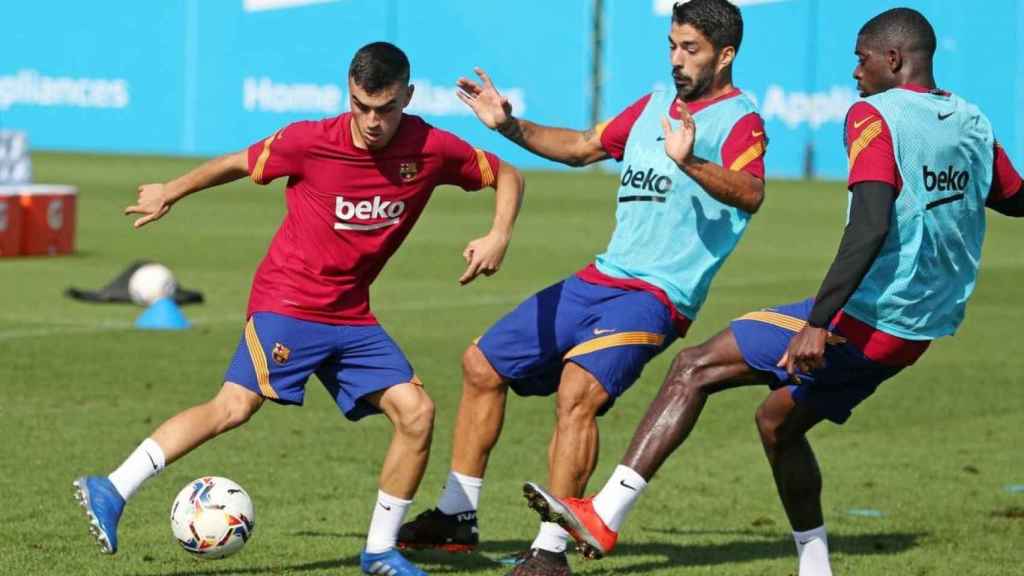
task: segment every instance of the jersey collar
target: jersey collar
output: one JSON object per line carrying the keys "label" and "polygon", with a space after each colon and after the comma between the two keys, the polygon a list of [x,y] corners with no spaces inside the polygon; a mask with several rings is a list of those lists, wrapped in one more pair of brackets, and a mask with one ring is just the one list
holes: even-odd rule
{"label": "jersey collar", "polygon": [[[686,103],[687,108],[690,113],[694,114],[714,104],[737,96],[741,94],[741,90],[734,87],[724,94],[714,98],[702,99]],[[670,106],[669,114],[671,118],[678,120],[680,116],[675,104],[679,101],[677,97]]]}
{"label": "jersey collar", "polygon": [[935,89],[930,89],[921,85],[910,83],[897,86],[897,88],[903,89],[919,93],[932,93],[943,96],[950,96],[949,92],[937,88]]}

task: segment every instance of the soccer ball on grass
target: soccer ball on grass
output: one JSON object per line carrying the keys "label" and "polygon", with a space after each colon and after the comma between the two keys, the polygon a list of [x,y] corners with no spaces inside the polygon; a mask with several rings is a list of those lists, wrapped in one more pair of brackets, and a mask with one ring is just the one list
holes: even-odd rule
{"label": "soccer ball on grass", "polygon": [[223,558],[238,552],[250,538],[254,527],[254,511],[253,504],[247,493],[236,483],[226,478],[209,476],[196,479],[185,486],[174,500],[170,513],[171,527],[175,537],[186,551],[204,558]]}

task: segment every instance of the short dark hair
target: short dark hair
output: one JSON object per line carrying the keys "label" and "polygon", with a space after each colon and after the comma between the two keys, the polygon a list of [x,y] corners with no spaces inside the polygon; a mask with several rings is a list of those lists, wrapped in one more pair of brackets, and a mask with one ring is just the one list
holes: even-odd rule
{"label": "short dark hair", "polygon": [[357,85],[370,94],[379,92],[397,83],[407,84],[410,77],[410,63],[405,53],[395,45],[387,42],[373,42],[362,47],[354,55],[349,68],[349,78]]}
{"label": "short dark hair", "polygon": [[937,45],[935,31],[924,15],[917,11],[909,8],[896,8],[885,11],[869,20],[859,31],[859,36],[863,37],[870,42],[880,42],[884,44],[898,44],[905,52],[915,52],[930,57],[934,56]]}
{"label": "short dark hair", "polygon": [[739,9],[734,5],[726,0],[691,0],[687,2],[678,2],[674,4],[672,22],[679,25],[688,24],[695,28],[708,38],[716,51],[720,51],[727,46],[732,46],[738,53],[743,35],[743,20]]}

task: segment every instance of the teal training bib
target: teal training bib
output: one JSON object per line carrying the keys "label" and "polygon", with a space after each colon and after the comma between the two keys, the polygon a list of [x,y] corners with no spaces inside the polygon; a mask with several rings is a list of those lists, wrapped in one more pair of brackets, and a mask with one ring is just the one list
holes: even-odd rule
{"label": "teal training bib", "polygon": [[977,107],[956,96],[894,89],[865,99],[881,113],[891,132],[896,162],[904,185],[895,202],[890,229],[881,251],[862,282],[844,308],[847,313],[885,332],[907,339],[925,340],[953,334],[964,317],[966,302],[974,289],[986,225],[985,204],[991,186],[994,149],[993,132],[988,119]]}
{"label": "teal training bib", "polygon": [[[606,251],[597,257],[596,264],[600,271],[612,277],[643,280],[663,290],[679,311],[692,320],[697,314],[706,297],[712,278],[735,247],[747,225],[749,214],[712,198],[692,179],[680,170],[665,153],[661,120],[674,100],[674,95],[655,91],[629,134],[623,159],[616,215],[616,226]],[[693,114],[697,128],[694,155],[722,165],[722,146],[738,120],[757,110],[751,100],[742,94],[715,103]]]}

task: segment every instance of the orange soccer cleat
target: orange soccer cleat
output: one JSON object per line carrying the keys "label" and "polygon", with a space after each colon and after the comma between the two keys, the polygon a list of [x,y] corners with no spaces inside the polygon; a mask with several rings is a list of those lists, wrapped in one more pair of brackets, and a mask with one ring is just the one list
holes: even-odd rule
{"label": "orange soccer cleat", "polygon": [[599,559],[611,552],[616,543],[618,534],[607,526],[593,508],[592,499],[565,498],[561,499],[552,495],[535,483],[527,482],[522,489],[530,507],[539,513],[543,521],[557,523],[573,537],[582,555],[589,559]]}

